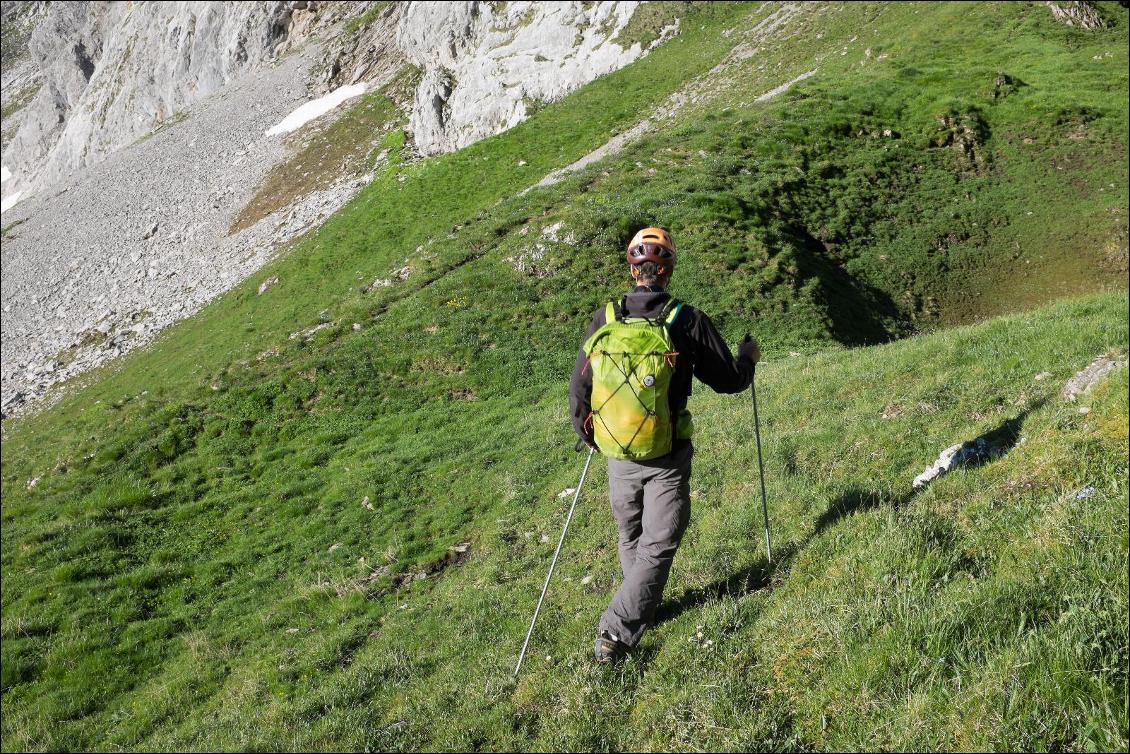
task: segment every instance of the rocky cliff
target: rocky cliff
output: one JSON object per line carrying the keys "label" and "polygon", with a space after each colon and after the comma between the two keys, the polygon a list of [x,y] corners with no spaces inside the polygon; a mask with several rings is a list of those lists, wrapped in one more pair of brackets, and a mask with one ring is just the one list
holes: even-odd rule
{"label": "rocky cliff", "polygon": [[284,2],[225,3],[191,2],[119,3],[105,2],[53,3],[31,33],[28,45],[29,57],[41,76],[38,90],[27,106],[18,131],[4,150],[4,163],[11,173],[8,190],[28,193],[54,183],[78,169],[97,162],[223,88],[229,82],[273,59],[288,39],[296,4]]}
{"label": "rocky cliff", "polygon": [[[623,34],[639,2],[395,3],[385,14],[399,19],[394,36],[388,26],[365,24],[374,33],[360,46],[355,38],[362,23],[380,16],[384,3],[271,2],[9,3],[10,24],[33,27],[25,45],[11,55],[26,61],[24,76],[15,80],[7,101],[20,106],[18,129],[4,145],[3,162],[9,174],[3,193],[25,197],[131,143],[237,80],[333,27],[321,84],[354,83],[367,77],[377,59],[399,57],[423,70],[409,127],[420,152],[427,155],[455,150],[521,122],[533,109],[634,60],[678,30],[677,19],[646,45]],[[333,26],[346,17],[355,21],[350,32]]]}
{"label": "rocky cliff", "polygon": [[[426,72],[418,88],[410,126],[421,154],[435,154],[460,148],[519,123],[539,104],[554,100],[592,79],[630,63],[646,51],[640,42],[620,38],[638,6],[638,2],[562,3],[518,2],[493,4],[473,3],[413,3],[406,10],[397,29],[397,44],[409,59]],[[658,45],[677,30],[677,21],[664,29],[649,46]]]}

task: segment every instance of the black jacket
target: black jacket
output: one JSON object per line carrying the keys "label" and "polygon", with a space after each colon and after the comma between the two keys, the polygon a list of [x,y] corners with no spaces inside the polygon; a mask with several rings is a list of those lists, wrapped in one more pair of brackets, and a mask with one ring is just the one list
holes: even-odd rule
{"label": "black jacket", "polygon": [[[735,359],[707,315],[685,303],[671,329],[671,337],[678,356],[675,360],[675,370],[670,387],[669,398],[672,418],[677,417],[686,406],[692,391],[692,375],[719,393],[736,393],[745,390],[752,383],[754,367],[748,359]],[[578,354],[570,385],[570,406],[574,428],[578,435],[589,443],[593,441],[591,425],[585,425],[591,409],[592,373],[586,368],[587,356],[582,347]],[[628,316],[658,317],[671,297],[666,291],[638,287],[624,297],[622,305]],[[606,323],[605,307],[601,306],[595,314],[585,340]],[[676,439],[672,450],[678,450],[690,441]]]}

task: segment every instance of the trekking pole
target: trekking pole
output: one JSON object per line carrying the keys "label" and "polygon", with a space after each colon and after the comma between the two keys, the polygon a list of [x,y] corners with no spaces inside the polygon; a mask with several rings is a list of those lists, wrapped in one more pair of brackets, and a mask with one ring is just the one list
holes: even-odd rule
{"label": "trekking pole", "polygon": [[753,378],[751,382],[751,391],[755,432],[758,457],[761,494],[763,506],[765,537],[769,565],[772,565],[771,545],[767,507],[763,463],[756,392],[756,365],[754,365]]}
{"label": "trekking pole", "polygon": [[558,544],[540,596],[513,675],[516,679],[522,665],[544,600],[569,527],[591,463],[595,450],[591,448],[573,498],[572,504],[567,516],[562,534]]}

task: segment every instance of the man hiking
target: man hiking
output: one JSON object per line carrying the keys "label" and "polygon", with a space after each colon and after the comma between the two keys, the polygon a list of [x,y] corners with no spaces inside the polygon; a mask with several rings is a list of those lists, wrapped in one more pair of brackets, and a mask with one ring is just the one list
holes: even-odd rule
{"label": "man hiking", "polygon": [[626,251],[635,290],[596,311],[571,378],[570,401],[574,427],[584,442],[607,455],[611,505],[619,530],[619,554],[624,580],[599,622],[595,651],[598,663],[615,662],[633,649],[654,619],[678,545],[689,521],[693,426],[687,406],[694,376],[719,393],[738,393],[749,387],[760,352],[756,341],[746,336],[735,359],[707,315],[671,297],[666,291],[676,264],[676,248],[669,232],[652,226],[637,232]]}

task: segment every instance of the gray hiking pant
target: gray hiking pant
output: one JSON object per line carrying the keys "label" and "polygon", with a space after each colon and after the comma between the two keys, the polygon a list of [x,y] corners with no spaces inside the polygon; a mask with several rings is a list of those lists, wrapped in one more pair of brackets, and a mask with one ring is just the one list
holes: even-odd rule
{"label": "gray hiking pant", "polygon": [[625,579],[600,620],[600,629],[614,636],[623,643],[634,647],[651,624],[662,599],[662,595],[676,551],[690,518],[690,479],[693,447],[689,445],[655,461],[639,462],[609,459],[608,474],[612,509],[619,528],[619,555]]}

